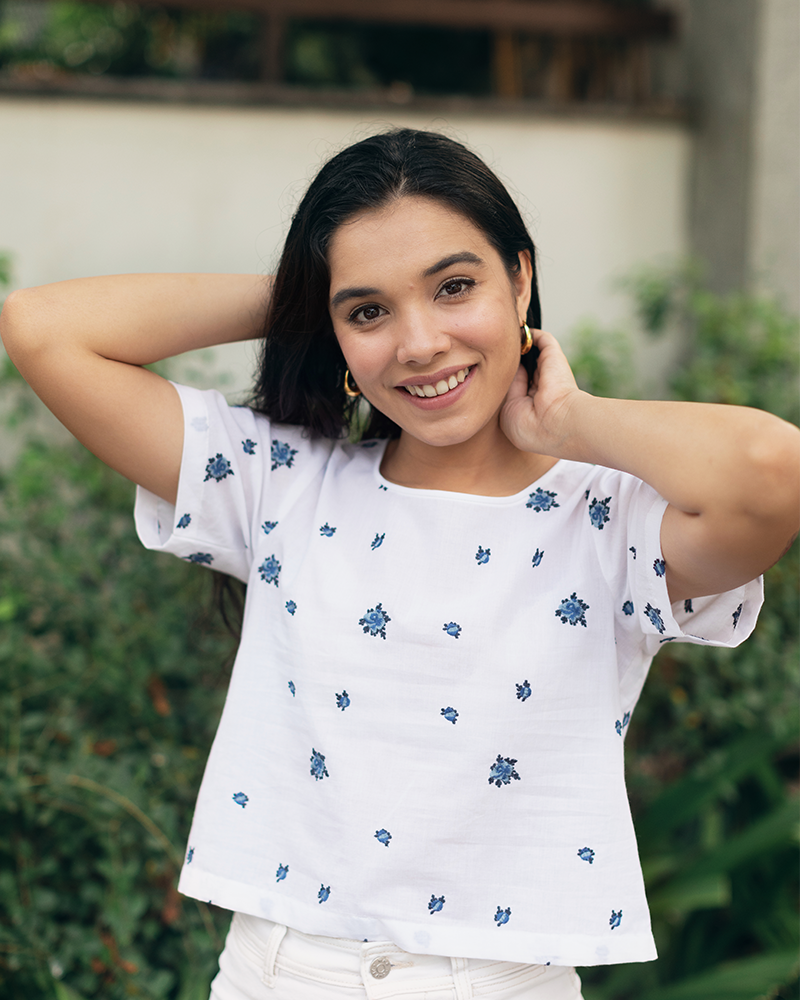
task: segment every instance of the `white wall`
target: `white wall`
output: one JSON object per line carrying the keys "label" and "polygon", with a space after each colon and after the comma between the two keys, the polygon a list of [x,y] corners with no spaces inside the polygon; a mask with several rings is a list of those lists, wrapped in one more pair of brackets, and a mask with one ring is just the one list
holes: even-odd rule
{"label": "white wall", "polygon": [[[274,262],[294,206],[320,162],[334,151],[388,122],[358,116],[357,112],[259,108],[223,108],[2,97],[0,101],[0,248],[13,252],[17,287],[86,275],[138,271],[268,271]],[[471,145],[505,179],[531,224],[539,253],[545,327],[563,336],[584,316],[610,323],[624,318],[626,302],[613,288],[613,280],[643,262],[673,258],[686,252],[686,170],[689,136],[681,125],[452,116],[446,121],[397,112],[391,124],[446,128],[449,134]],[[232,389],[247,385],[238,349],[233,348],[223,362],[234,371]]]}

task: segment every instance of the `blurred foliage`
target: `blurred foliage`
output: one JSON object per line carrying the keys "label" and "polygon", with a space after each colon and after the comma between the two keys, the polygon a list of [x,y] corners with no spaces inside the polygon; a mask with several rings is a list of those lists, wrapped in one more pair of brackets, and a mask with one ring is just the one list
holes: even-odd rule
{"label": "blurred foliage", "polygon": [[[0,995],[6,1000],[206,1000],[228,915],[178,896],[174,888],[201,773],[224,697],[233,645],[214,615],[208,615],[210,576],[172,557],[146,552],[135,538],[131,520],[132,487],[77,446],[62,448],[32,441],[0,481],[0,938]],[[767,600],[754,636],[734,651],[671,644],[657,657],[628,735],[628,775],[660,961],[581,970],[586,1000],[797,1000],[797,919],[798,545],[766,575]],[[628,286],[650,331],[684,329],[686,351],[672,383],[679,398],[723,399],[760,405],[796,420],[797,325],[774,305],[744,296],[724,300],[708,295],[692,272],[639,274]],[[582,381],[591,391],[613,393],[635,381],[628,340],[586,325],[580,333],[573,362]],[[31,403],[25,385],[8,362],[0,379],[12,412]]]}
{"label": "blurred foliage", "polygon": [[[799,547],[796,541],[787,555],[765,575],[766,602],[754,635],[734,651],[672,643],[656,657],[627,738],[627,777],[659,952],[659,962],[582,970],[586,1000],[750,1000],[768,996],[794,1000],[800,995],[798,980],[797,778],[800,695],[798,624]],[[743,294],[720,298],[704,289],[698,267],[688,265],[672,270],[640,270],[622,284],[633,300],[640,326],[649,336],[677,335],[683,342],[682,358],[669,379],[671,398],[755,406],[800,424],[798,322],[771,300]],[[571,362],[581,387],[600,395],[644,396],[633,366],[633,339],[624,333],[585,324],[576,332]]]}

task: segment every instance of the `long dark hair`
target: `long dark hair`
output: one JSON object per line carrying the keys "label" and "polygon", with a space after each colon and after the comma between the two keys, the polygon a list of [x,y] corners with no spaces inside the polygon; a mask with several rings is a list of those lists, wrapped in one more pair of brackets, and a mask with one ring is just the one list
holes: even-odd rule
{"label": "long dark hair", "polygon": [[[332,237],[340,225],[360,211],[379,208],[402,195],[425,195],[459,212],[481,230],[500,256],[511,275],[519,272],[519,251],[529,251],[533,268],[527,323],[534,328],[541,327],[535,248],[515,203],[494,173],[469,149],[442,134],[410,129],[394,129],[368,138],[349,147],[329,160],[316,175],[294,216],[275,278],[271,305],[266,320],[256,383],[250,405],[276,422],[305,426],[312,436],[337,437],[352,424],[357,404],[344,394],[345,361],[336,339],[328,310],[330,273],[327,256]],[[396,437],[401,431],[390,419],[373,409],[363,435],[367,437]],[[530,376],[535,368],[536,350],[522,357]]]}

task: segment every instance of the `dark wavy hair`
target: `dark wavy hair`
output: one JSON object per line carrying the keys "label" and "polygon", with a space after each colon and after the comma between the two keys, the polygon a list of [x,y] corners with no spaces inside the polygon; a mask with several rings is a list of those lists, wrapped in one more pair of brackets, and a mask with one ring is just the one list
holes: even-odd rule
{"label": "dark wavy hair", "polygon": [[[519,272],[519,251],[528,250],[533,268],[527,324],[540,329],[541,320],[534,245],[514,201],[496,175],[477,156],[461,144],[441,134],[404,128],[377,134],[348,147],[328,161],[313,180],[293,218],[275,278],[271,304],[266,320],[256,381],[250,406],[275,422],[305,426],[311,435],[335,438],[352,426],[358,404],[343,393],[345,362],[334,333],[328,308],[330,277],[327,253],[336,229],[361,210],[379,208],[400,196],[419,195],[433,198],[464,216],[484,233],[512,275]],[[400,427],[374,408],[364,430],[365,437],[396,437]],[[537,357],[535,349],[521,359],[532,376]]]}

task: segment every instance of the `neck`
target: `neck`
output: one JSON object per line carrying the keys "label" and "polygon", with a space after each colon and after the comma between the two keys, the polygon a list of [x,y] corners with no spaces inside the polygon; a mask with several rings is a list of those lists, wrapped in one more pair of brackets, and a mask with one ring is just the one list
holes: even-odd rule
{"label": "neck", "polygon": [[495,420],[470,440],[455,445],[441,446],[429,445],[403,432],[398,440],[389,443],[382,462],[381,471],[385,478],[399,485],[418,489],[437,490],[487,496],[510,496],[520,492],[546,472],[557,460],[551,457],[522,451],[514,446],[500,429],[499,422]]}

